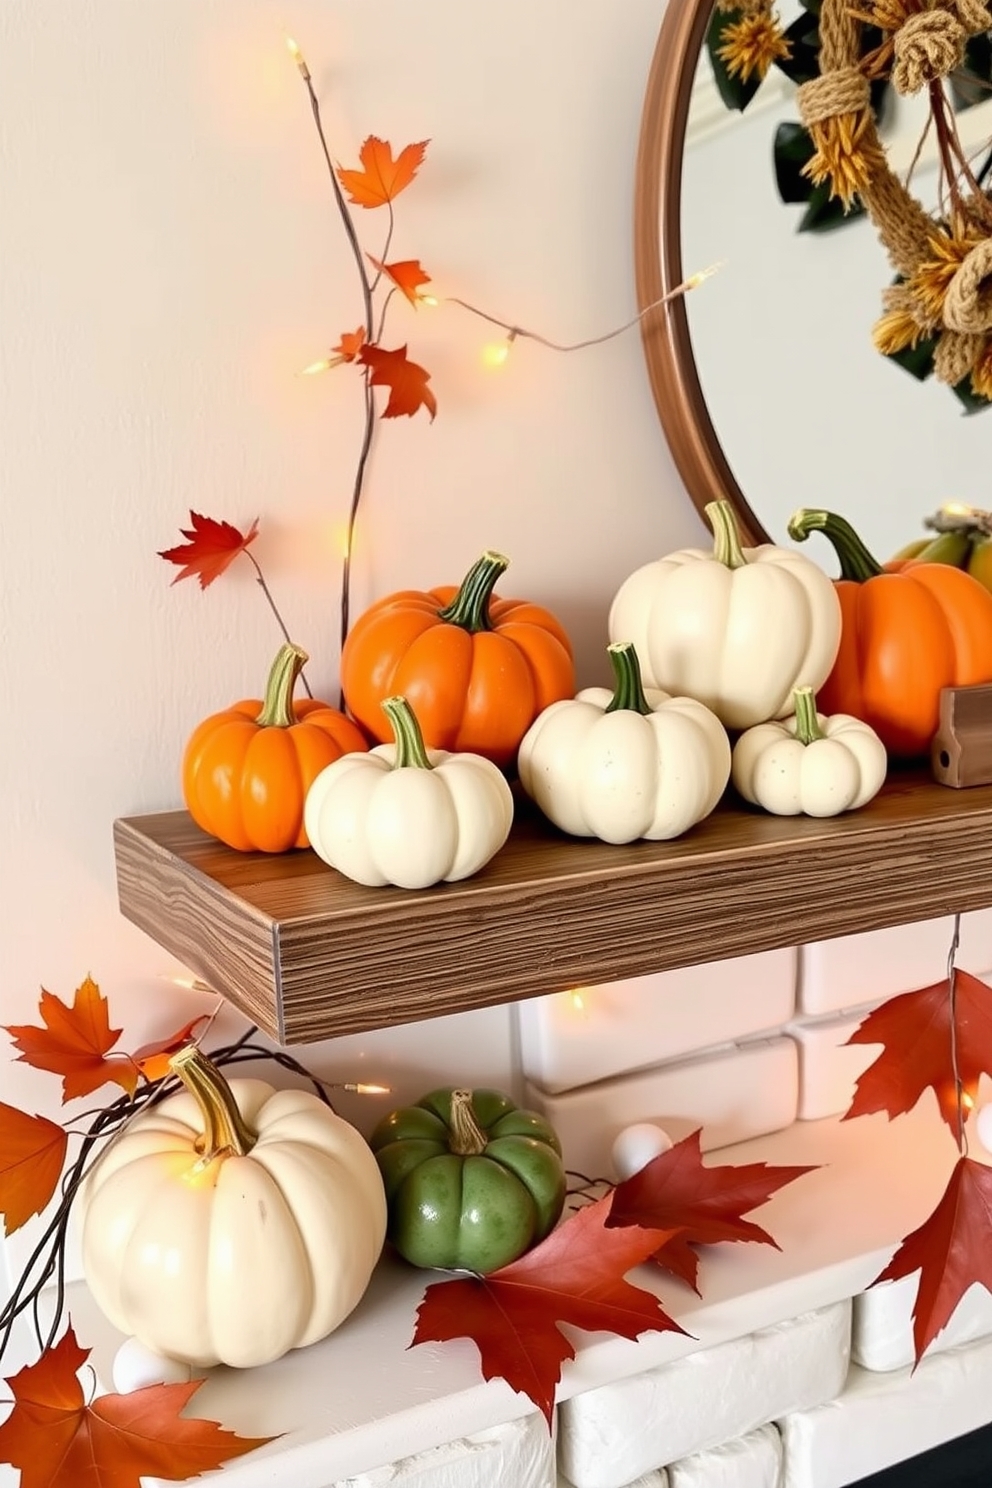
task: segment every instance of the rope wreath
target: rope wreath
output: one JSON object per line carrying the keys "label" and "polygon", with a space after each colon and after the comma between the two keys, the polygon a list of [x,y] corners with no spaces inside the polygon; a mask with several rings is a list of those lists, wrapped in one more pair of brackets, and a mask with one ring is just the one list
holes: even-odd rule
{"label": "rope wreath", "polygon": [[[870,0],[867,13],[851,8],[850,0],[823,0],[820,22],[820,76],[798,88],[799,108],[816,150],[805,171],[815,185],[825,181],[848,208],[859,195],[877,229],[901,282],[883,292],[884,313],[872,332],[877,348],[889,355],[926,339],[935,340],[934,371],[939,380],[954,386],[970,375],[974,393],[992,400],[992,205],[974,178],[959,143],[941,80],[961,65],[969,37],[990,30],[992,20],[985,0]],[[888,165],[870,102],[870,82],[888,77],[896,91],[907,96],[928,87],[949,200],[946,221],[931,217]],[[862,26],[878,27],[884,40],[874,50],[862,55]]]}

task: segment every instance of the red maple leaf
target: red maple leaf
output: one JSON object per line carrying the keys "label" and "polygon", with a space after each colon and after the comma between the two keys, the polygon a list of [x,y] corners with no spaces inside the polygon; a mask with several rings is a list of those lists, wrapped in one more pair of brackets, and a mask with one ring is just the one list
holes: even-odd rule
{"label": "red maple leaf", "polygon": [[42,988],[39,1009],[45,1026],[5,1025],[19,1051],[18,1059],[36,1068],[61,1075],[63,1079],[63,1102],[88,1094],[108,1082],[118,1083],[129,1095],[133,1095],[137,1081],[137,1070],[127,1058],[109,1059],[105,1057],[120,1038],[121,1029],[110,1029],[108,1003],[95,982],[88,976],[76,990],[72,1007]]}
{"label": "red maple leaf", "polygon": [[379,207],[391,201],[410,184],[423,161],[428,141],[407,145],[394,160],[390,143],[370,135],[363,143],[359,151],[360,169],[337,168],[336,173],[341,186],[349,193],[349,202],[367,208]]}
{"label": "red maple leaf", "polygon": [[423,269],[419,260],[406,260],[389,263],[381,262],[369,253],[368,258],[378,271],[387,275],[402,292],[415,308],[422,298],[418,291],[421,286],[431,282],[431,278]]}
{"label": "red maple leaf", "polygon": [[[868,1015],[846,1042],[850,1044],[882,1044],[884,1049],[857,1081],[855,1096],[843,1120],[883,1111],[891,1118],[911,1111],[927,1088],[934,1089],[942,1118],[955,1135],[958,1127],[958,1103],[953,1070],[949,984],[946,979],[927,987],[894,997]],[[964,970],[955,971],[957,1066],[963,1094],[975,1101],[980,1075],[992,1073],[992,993],[986,984]]]}
{"label": "red maple leaf", "polygon": [[211,1421],[183,1418],[180,1413],[204,1381],[147,1387],[126,1395],[106,1394],[86,1405],[77,1372],[91,1352],[79,1346],[71,1326],[57,1343],[46,1350],[39,1360],[6,1380],[14,1395],[15,1406],[0,1429],[0,1460],[21,1470],[21,1488],[141,1488],[140,1477],[152,1476],[169,1481],[185,1481],[259,1447],[272,1438],[240,1438]]}
{"label": "red maple leaf", "polygon": [[764,1228],[741,1216],[767,1202],[779,1189],[815,1168],[808,1166],[770,1166],[765,1163],[703,1166],[699,1129],[653,1159],[615,1189],[606,1228],[632,1225],[678,1232],[653,1255],[657,1263],[697,1289],[698,1258],[690,1247],[701,1244],[747,1241],[779,1246]]}
{"label": "red maple leaf", "polygon": [[436,414],[437,404],[433,392],[428,386],[430,374],[421,366],[408,360],[406,346],[393,350],[387,350],[375,345],[365,345],[359,353],[358,360],[372,370],[370,380],[373,385],[389,386],[390,395],[382,416],[387,418],[402,415],[412,416],[422,406],[428,408],[432,422]]}
{"label": "red maple leaf", "polygon": [[955,1165],[943,1197],[930,1217],[904,1240],[887,1267],[871,1285],[921,1272],[913,1313],[915,1357],[917,1364],[933,1339],[943,1330],[964,1294],[977,1282],[992,1294],[992,1168],[962,1155]]}
{"label": "red maple leaf", "polygon": [[173,584],[195,575],[199,577],[200,586],[203,590],[225,571],[234,559],[252,543],[258,534],[258,518],[254,519],[248,531],[243,533],[229,523],[200,515],[190,510],[191,528],[180,530],[187,543],[159,552],[158,556],[183,567],[173,580]]}
{"label": "red maple leaf", "polygon": [[0,1212],[4,1219],[4,1233],[9,1235],[42,1210],[52,1197],[60,1180],[67,1147],[67,1135],[62,1127],[40,1115],[32,1115],[0,1102]]}
{"label": "red maple leaf", "polygon": [[513,1390],[527,1394],[551,1425],[555,1391],[563,1361],[574,1358],[575,1348],[558,1327],[562,1323],[587,1331],[609,1331],[631,1339],[648,1330],[684,1331],[663,1310],[656,1296],[623,1280],[626,1272],[646,1259],[668,1236],[668,1232],[639,1229],[604,1230],[612,1194],[577,1212],[522,1258],[483,1277],[460,1278],[429,1286],[419,1309],[412,1345],[468,1337],[479,1346],[483,1379],[504,1378]]}
{"label": "red maple leaf", "polygon": [[150,1082],[163,1078],[170,1073],[170,1058],[192,1040],[199,1025],[210,1018],[210,1014],[199,1014],[185,1024],[176,1032],[163,1039],[141,1047],[131,1056],[134,1064]]}
{"label": "red maple leaf", "polygon": [[332,348],[332,355],[336,363],[345,362],[352,362],[356,360],[365,341],[365,328],[360,326],[353,332],[346,332],[342,333],[338,344]]}

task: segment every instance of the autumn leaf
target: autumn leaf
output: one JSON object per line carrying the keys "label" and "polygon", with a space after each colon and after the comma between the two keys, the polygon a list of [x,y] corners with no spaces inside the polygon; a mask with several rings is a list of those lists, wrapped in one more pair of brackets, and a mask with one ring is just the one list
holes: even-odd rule
{"label": "autumn leaf", "polygon": [[346,332],[342,333],[338,344],[332,348],[332,356],[337,363],[355,361],[365,341],[365,328],[360,326],[353,332]]}
{"label": "autumn leaf", "polygon": [[125,1395],[105,1394],[86,1405],[77,1373],[91,1352],[79,1346],[71,1326],[57,1343],[46,1350],[39,1360],[6,1380],[14,1394],[14,1408],[0,1428],[0,1461],[21,1469],[21,1488],[141,1488],[142,1475],[174,1482],[185,1481],[257,1448],[273,1438],[241,1438],[212,1421],[183,1418],[180,1413],[204,1381],[146,1387]]}
{"label": "autumn leaf", "polygon": [[[883,1050],[857,1081],[854,1098],[843,1120],[883,1111],[891,1118],[911,1111],[927,1088],[935,1090],[941,1116],[955,1135],[958,1128],[958,1104],[952,1065],[951,1006],[947,979],[927,987],[894,997],[868,1015],[847,1041],[848,1045],[884,1045]],[[986,984],[964,970],[955,971],[957,1066],[963,1094],[975,1101],[980,1075],[992,1073],[992,994]]]}
{"label": "autumn leaf", "polygon": [[187,543],[159,552],[158,556],[183,567],[173,580],[173,584],[192,576],[197,575],[203,590],[223,573],[238,555],[246,550],[258,534],[258,519],[254,519],[248,531],[243,533],[231,524],[201,515],[190,510],[190,529],[180,529]]}
{"label": "autumn leaf", "polygon": [[402,292],[415,308],[423,298],[418,292],[421,286],[431,282],[431,278],[423,269],[418,259],[398,261],[390,264],[382,262],[368,254],[370,261],[379,272],[387,275]]}
{"label": "autumn leaf", "polygon": [[522,1258],[484,1277],[459,1278],[429,1286],[419,1309],[412,1345],[470,1337],[480,1350],[483,1379],[503,1378],[516,1391],[527,1394],[551,1425],[555,1391],[563,1362],[574,1357],[574,1346],[558,1327],[561,1323],[587,1331],[608,1331],[630,1339],[650,1330],[685,1332],[663,1310],[656,1296],[623,1280],[626,1272],[652,1254],[667,1237],[667,1232],[634,1228],[606,1230],[604,1224],[612,1194],[577,1212]]}
{"label": "autumn leaf", "polygon": [[149,1082],[163,1078],[170,1073],[170,1060],[172,1056],[193,1039],[199,1025],[210,1018],[210,1014],[198,1014],[175,1033],[162,1040],[141,1047],[131,1057],[134,1064]]}
{"label": "autumn leaf", "polygon": [[616,1187],[606,1228],[631,1225],[678,1232],[653,1255],[656,1262],[697,1290],[698,1260],[692,1247],[701,1244],[747,1241],[779,1246],[766,1229],[742,1216],[768,1201],[777,1191],[814,1168],[807,1166],[770,1166],[766,1163],[703,1165],[699,1129],[650,1162]]}
{"label": "autumn leaf", "polygon": [[126,1058],[109,1059],[105,1057],[118,1041],[122,1030],[109,1028],[108,1002],[95,982],[88,976],[76,990],[72,1007],[42,988],[39,1009],[45,1026],[5,1025],[19,1051],[18,1059],[36,1068],[61,1075],[63,1079],[63,1102],[88,1094],[109,1082],[117,1083],[131,1096],[136,1088],[137,1070]]}
{"label": "autumn leaf", "polygon": [[4,1234],[11,1234],[44,1208],[53,1196],[60,1180],[67,1147],[67,1136],[62,1127],[40,1115],[32,1115],[0,1102],[0,1213],[4,1217]]}
{"label": "autumn leaf", "polygon": [[382,416],[387,418],[415,414],[420,407],[426,407],[433,422],[437,407],[435,396],[428,385],[430,374],[421,366],[408,360],[406,346],[393,350],[387,350],[375,345],[366,345],[361,350],[357,359],[371,370],[370,382],[374,385],[389,386],[390,394]]}
{"label": "autumn leaf", "polygon": [[341,186],[349,193],[349,202],[367,208],[381,207],[391,201],[410,184],[423,161],[428,141],[407,145],[394,160],[390,143],[370,135],[363,143],[359,151],[360,169],[337,168],[336,173]]}
{"label": "autumn leaf", "polygon": [[972,1284],[979,1283],[992,1294],[992,1168],[964,1156],[958,1159],[946,1189],[935,1211],[921,1226],[904,1239],[889,1264],[871,1285],[907,1277],[917,1271],[921,1272],[913,1313],[915,1357],[918,1364],[927,1347],[945,1327],[959,1302]]}

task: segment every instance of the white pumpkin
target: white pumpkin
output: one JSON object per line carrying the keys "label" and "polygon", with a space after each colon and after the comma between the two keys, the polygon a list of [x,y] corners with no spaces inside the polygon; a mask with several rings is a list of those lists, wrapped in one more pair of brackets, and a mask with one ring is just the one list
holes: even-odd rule
{"label": "white pumpkin", "polygon": [[77,1199],[85,1280],[107,1319],[153,1353],[201,1368],[223,1363],[237,1367],[258,1366],[329,1335],[352,1311],[365,1291],[384,1242],[387,1215],[383,1185],[375,1157],[360,1134],[309,1091],[279,1090],[256,1078],[227,1081],[200,1051],[189,1047],[175,1056],[172,1064],[188,1088],[141,1113],[102,1153],[84,1180]]}
{"label": "white pumpkin", "polygon": [[619,642],[609,647],[617,685],[613,693],[603,688],[583,689],[574,699],[553,703],[538,716],[521,742],[518,766],[522,787],[551,821],[566,833],[620,844],[643,838],[659,840],[677,837],[712,812],[729,779],[731,752],[727,734],[715,715],[699,702],[653,690],[642,691],[634,646]]}
{"label": "white pumpkin", "polygon": [[740,729],[790,713],[793,688],[805,682],[817,689],[826,680],[838,652],[841,629],[841,610],[834,584],[820,568],[797,551],[767,544],[752,549],[741,548],[731,505],[721,500],[705,508],[715,534],[714,550],[686,549],[640,567],[623,582],[612,604],[608,624],[610,640],[630,639],[638,651],[644,685],[699,699],[729,728]]}
{"label": "white pumpkin", "polygon": [[396,736],[396,743],[378,746],[368,753],[346,755],[322,770],[307,794],[304,815],[306,831],[315,853],[345,876],[367,886],[393,885],[414,890],[466,878],[479,871],[505,843],[513,818],[513,798],[505,778],[494,764],[480,755],[426,749],[413,711],[403,697],[393,697],[382,703]]}
{"label": "white pumpkin", "polygon": [[816,817],[829,817],[864,805],[876,795],[886,778],[887,754],[881,739],[866,723],[850,715],[838,714],[827,717],[818,713],[812,688],[802,687],[794,695],[795,715],[785,720],[757,725],[740,736],[733,750],[732,780],[739,793],[748,801],[776,815],[804,814]]}

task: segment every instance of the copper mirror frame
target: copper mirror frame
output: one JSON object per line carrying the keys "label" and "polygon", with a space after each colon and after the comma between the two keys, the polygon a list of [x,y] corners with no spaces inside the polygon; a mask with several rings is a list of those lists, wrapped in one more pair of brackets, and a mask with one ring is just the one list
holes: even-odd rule
{"label": "copper mirror frame", "polygon": [[[735,508],[746,543],[772,541],[744,496],[730,468],[709,415],[697,373],[687,319],[685,297],[679,296],[667,306],[648,309],[685,278],[681,250],[681,198],[683,149],[693,83],[714,0],[668,0],[649,75],[642,115],[635,179],[634,247],[637,300],[642,313],[641,331],[650,382],[661,423],[678,470],[698,511],[714,499],[727,498]],[[692,264],[688,273],[706,267]]]}

